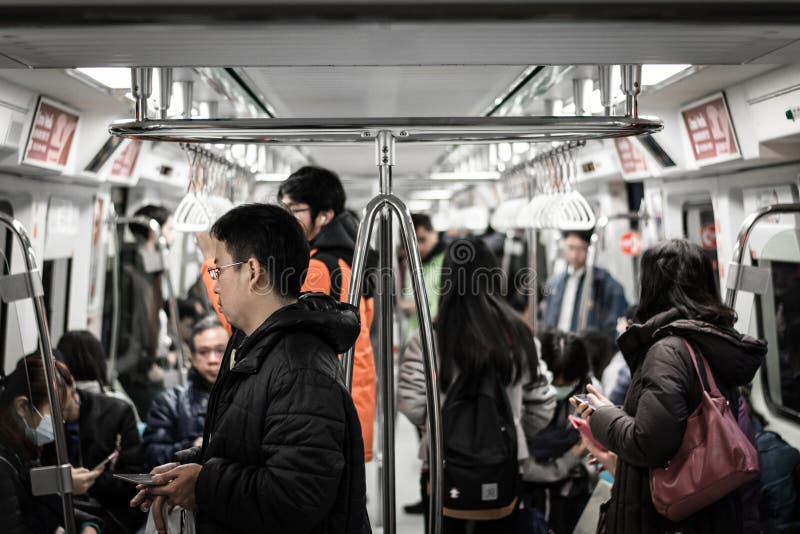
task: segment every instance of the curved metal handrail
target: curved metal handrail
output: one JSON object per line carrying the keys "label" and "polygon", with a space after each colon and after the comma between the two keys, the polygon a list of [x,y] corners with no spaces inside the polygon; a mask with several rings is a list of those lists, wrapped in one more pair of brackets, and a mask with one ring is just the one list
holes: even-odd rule
{"label": "curved metal handrail", "polygon": [[[800,213],[800,203],[784,203],[766,206],[751,214],[743,221],[738,234],[731,263],[732,266],[741,266],[746,248],[752,233],[753,229],[760,220],[768,215],[778,213]],[[734,270],[734,280],[732,284],[727,284],[729,289],[726,290],[725,304],[732,309],[735,305],[739,285],[741,281],[742,269],[738,268]]]}
{"label": "curved metal handrail", "polygon": [[601,139],[639,135],[657,132],[664,128],[661,120],[635,117],[551,116],[529,117],[437,117],[415,118],[333,118],[311,119],[184,119],[129,121],[113,123],[108,130],[113,135],[144,140],[197,143],[261,143],[291,145],[343,144],[374,142],[380,131],[388,131],[400,143],[430,143],[453,144],[520,141],[561,141]]}
{"label": "curved metal handrail", "polygon": [[[56,372],[43,294],[36,296],[36,288],[41,286],[41,281],[35,279],[39,272],[37,267],[35,253],[27,233],[22,223],[0,211],[0,224],[7,227],[15,235],[21,246],[27,274],[26,280],[28,292],[33,301],[37,325],[40,351],[47,383],[48,401],[50,405],[54,431],[56,460],[59,466],[68,466],[70,461],[67,452],[60,397],[56,385]],[[62,501],[66,534],[75,534],[75,522],[72,496],[69,490],[59,494]]]}

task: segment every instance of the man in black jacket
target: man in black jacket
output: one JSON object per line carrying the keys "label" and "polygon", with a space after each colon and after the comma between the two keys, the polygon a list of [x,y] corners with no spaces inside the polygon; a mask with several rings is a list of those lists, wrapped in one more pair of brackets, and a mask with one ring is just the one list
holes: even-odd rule
{"label": "man in black jacket", "polygon": [[210,392],[218,376],[222,359],[229,339],[228,333],[222,325],[216,315],[210,315],[198,321],[193,327],[189,337],[190,359],[191,367],[188,374],[188,383],[176,386],[164,392],[154,400],[147,418],[147,427],[143,436],[143,451],[148,469],[170,462],[176,452],[195,446],[201,446]]}
{"label": "man in black jacket", "polygon": [[361,431],[355,408],[343,382],[343,375],[337,354],[346,351],[355,341],[360,329],[357,309],[323,295],[299,293],[310,256],[303,230],[290,213],[276,206],[252,204],[236,207],[217,221],[210,232],[216,243],[215,266],[211,272],[223,313],[235,329],[222,363],[222,371],[211,393],[202,446],[177,453],[181,465],[169,464],[155,469],[154,483],[166,485],[144,491],[131,503],[135,506],[150,496],[165,496],[168,502],[196,512],[197,533],[335,533],[370,532],[365,503],[365,485]]}

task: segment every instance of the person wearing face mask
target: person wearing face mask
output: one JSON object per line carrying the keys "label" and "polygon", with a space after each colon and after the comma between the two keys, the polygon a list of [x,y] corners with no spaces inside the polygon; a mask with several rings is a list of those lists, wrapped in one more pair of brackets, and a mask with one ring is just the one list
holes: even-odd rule
{"label": "person wearing face mask", "polygon": [[[42,359],[37,353],[21,359],[12,373],[6,377],[0,376],[0,513],[5,534],[52,534],[64,527],[59,498],[54,495],[34,496],[31,489],[30,470],[41,465],[40,458],[41,448],[54,441],[54,432]],[[81,534],[100,534],[104,522],[97,517],[76,509],[75,514],[77,531]],[[84,469],[73,469],[73,495],[85,492],[94,482],[95,475]],[[55,379],[61,402],[64,402],[69,393],[63,378],[57,373]]]}
{"label": "person wearing face mask", "polygon": [[530,456],[525,464],[523,478],[526,483],[526,491],[535,507],[541,510],[554,534],[571,533],[592,492],[594,482],[583,460],[586,452],[578,431],[573,428],[567,416],[576,414],[569,401],[572,396],[584,392],[587,384],[599,385],[592,375],[589,355],[584,341],[574,334],[553,330],[540,335],[542,358],[552,372],[557,402],[555,412],[548,426],[529,442]]}
{"label": "person wearing face mask", "polygon": [[[139,434],[133,408],[126,401],[97,393],[86,392],[77,388],[77,383],[68,367],[60,361],[55,361],[56,371],[66,386],[66,393],[62,399],[62,408],[69,461],[73,468],[73,479],[85,479],[90,483],[76,492],[75,507],[102,518],[110,531],[121,534],[133,534],[144,525],[145,516],[127,505],[135,493],[135,488],[129,484],[113,477],[114,473],[136,473],[145,471],[141,450],[142,439]],[[52,445],[46,445],[42,452],[43,463],[56,464],[55,450]],[[113,453],[117,454],[111,461],[103,462]]]}

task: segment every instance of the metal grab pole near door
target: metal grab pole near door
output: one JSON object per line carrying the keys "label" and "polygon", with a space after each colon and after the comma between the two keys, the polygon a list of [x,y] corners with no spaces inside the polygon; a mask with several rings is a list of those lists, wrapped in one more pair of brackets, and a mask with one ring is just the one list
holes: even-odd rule
{"label": "metal grab pole near door", "polygon": [[156,247],[159,253],[166,282],[167,290],[167,302],[170,313],[170,327],[177,341],[178,373],[178,380],[181,385],[185,384],[184,370],[186,359],[183,350],[183,345],[178,324],[178,310],[176,297],[168,265],[168,247],[160,225],[156,220],[143,217],[117,217],[113,211],[108,221],[112,229],[115,246],[115,258],[112,270],[113,279],[112,300],[112,320],[109,353],[110,368],[108,371],[109,383],[113,385],[116,378],[117,354],[117,345],[119,332],[120,310],[120,266],[121,240],[116,227],[122,225],[134,223],[148,227],[157,236]]}
{"label": "metal grab pole near door", "polygon": [[[376,218],[380,213],[383,228],[390,231],[391,227],[383,223],[394,212],[399,220],[403,244],[409,263],[425,364],[429,442],[431,489],[429,534],[440,534],[442,525],[442,486],[443,482],[442,459],[442,441],[437,362],[433,340],[433,330],[421,262],[410,212],[404,203],[391,193],[391,167],[394,163],[394,139],[390,132],[381,131],[376,140],[377,163],[380,169],[381,183],[381,193],[368,203],[359,226],[354,255],[348,301],[355,306],[359,305],[369,243]],[[381,256],[379,280],[383,280],[380,307],[382,313],[381,346],[382,373],[379,377],[385,407],[383,436],[384,508],[384,533],[391,534],[396,532],[394,490],[394,396],[392,339],[382,337],[387,333],[391,333],[392,309],[391,283],[392,255],[393,251],[390,232],[381,231],[379,252]],[[352,384],[354,350],[350,349],[343,357],[346,384],[349,390]]]}
{"label": "metal grab pole near door", "polygon": [[0,223],[14,233],[22,248],[22,254],[26,270],[25,275],[10,275],[0,278],[0,294],[4,302],[8,303],[25,298],[31,298],[33,302],[39,337],[39,345],[47,386],[47,391],[53,423],[55,449],[57,465],[31,469],[31,486],[34,495],[59,494],[62,502],[64,525],[67,534],[72,534],[76,532],[72,495],[71,471],[67,452],[60,397],[56,385],[56,374],[44,299],[42,284],[32,245],[24,228],[20,222],[0,212]]}
{"label": "metal grab pole near door", "polygon": [[748,216],[743,222],[739,231],[732,259],[729,265],[728,278],[727,277],[725,304],[732,309],[735,305],[738,289],[748,289],[743,282],[748,271],[753,272],[754,268],[743,265],[744,255],[752,232],[757,223],[763,218],[772,214],[800,213],[800,203],[784,203],[767,206]]}

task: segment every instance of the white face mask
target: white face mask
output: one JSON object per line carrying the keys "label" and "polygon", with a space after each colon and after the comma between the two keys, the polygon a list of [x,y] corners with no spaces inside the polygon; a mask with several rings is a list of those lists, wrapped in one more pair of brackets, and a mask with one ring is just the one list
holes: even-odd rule
{"label": "white face mask", "polygon": [[556,394],[557,400],[561,401],[567,398],[570,394],[576,387],[577,383],[574,383],[569,385],[555,385]]}
{"label": "white face mask", "polygon": [[34,406],[34,410],[42,418],[35,429],[30,427],[24,417],[25,429],[26,436],[38,446],[42,446],[54,441],[54,430],[51,415],[42,415]]}

